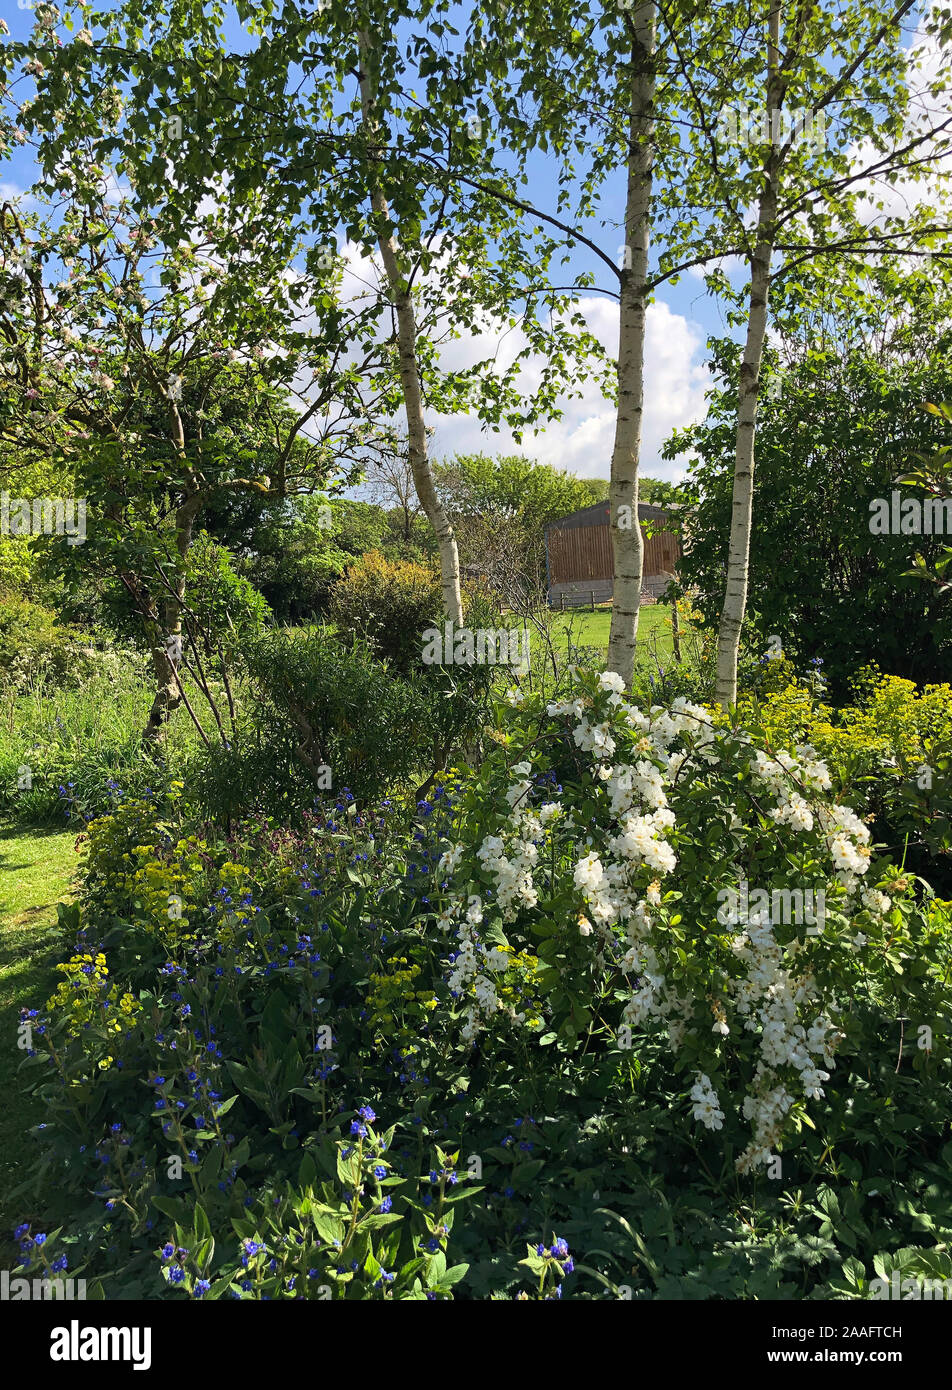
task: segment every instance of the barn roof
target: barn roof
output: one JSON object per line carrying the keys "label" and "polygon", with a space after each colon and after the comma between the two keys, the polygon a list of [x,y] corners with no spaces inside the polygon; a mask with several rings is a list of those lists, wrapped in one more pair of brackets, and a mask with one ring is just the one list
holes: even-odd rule
{"label": "barn roof", "polygon": [[[549,523],[545,528],[546,533],[553,529],[564,530],[597,525],[603,522],[608,526],[609,520],[610,505],[607,501],[588,506]],[[638,511],[639,521],[652,520],[660,520],[666,517],[673,509],[650,504],[639,503]]]}

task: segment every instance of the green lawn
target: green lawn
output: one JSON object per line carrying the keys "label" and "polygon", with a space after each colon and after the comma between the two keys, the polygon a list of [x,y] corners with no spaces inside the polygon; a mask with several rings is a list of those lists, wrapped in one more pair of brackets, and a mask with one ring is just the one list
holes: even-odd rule
{"label": "green lawn", "polygon": [[[586,646],[607,649],[611,617],[611,605],[598,607],[595,611],[579,609],[553,615],[553,643],[564,651],[570,643],[575,647]],[[642,606],[639,618],[638,660],[645,662],[651,660],[655,651],[663,661],[671,657],[672,647],[670,620],[670,607],[667,603]]]}
{"label": "green lawn", "polygon": [[17,1069],[24,1055],[16,1045],[19,1009],[42,1007],[55,985],[56,948],[47,929],[57,921],[56,902],[69,900],[76,867],[75,829],[0,827],[0,1032],[5,1044],[0,1050],[0,1092],[4,1101],[0,1115],[0,1258],[8,1269],[14,1256],[9,1236],[15,1223],[30,1218],[29,1199],[9,1197],[29,1176],[30,1142],[24,1131],[41,1119],[41,1108],[25,1096]]}

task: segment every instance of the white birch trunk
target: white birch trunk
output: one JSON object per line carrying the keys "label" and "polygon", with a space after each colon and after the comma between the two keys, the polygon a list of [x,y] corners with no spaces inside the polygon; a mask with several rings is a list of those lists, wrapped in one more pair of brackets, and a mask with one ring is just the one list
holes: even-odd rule
{"label": "white birch trunk", "polygon": [[[777,150],[772,146],[765,168],[765,180],[758,207],[757,236],[751,267],[748,326],[740,370],[732,506],[725,594],[718,636],[716,698],[723,709],[736,704],[738,656],[747,600],[754,489],[755,442],[760,372],[767,325],[771,260],[775,241],[780,169]],[[767,130],[773,131],[773,111],[779,108],[781,90],[778,70],[780,4],[771,12],[767,88]]]}
{"label": "white birch trunk", "polygon": [[642,433],[647,277],[655,127],[653,112],[655,91],[656,3],[640,3],[634,15],[633,70],[631,89],[625,232],[626,261],[621,274],[618,363],[618,398],[610,480],[610,520],[613,556],[613,602],[607,666],[630,686],[633,675],[643,575],[643,539],[638,517],[638,472]]}
{"label": "white birch trunk", "polygon": [[[416,491],[422,508],[436,534],[439,548],[444,609],[446,616],[457,625],[463,624],[459,558],[454,531],[438,497],[429,460],[416,346],[417,328],[411,294],[400,261],[400,255],[395,239],[380,234],[378,244],[397,318],[399,366],[407,422],[409,458]],[[372,136],[376,130],[374,87],[370,70],[371,41],[366,31],[359,33],[360,66],[359,70],[362,116],[365,129]],[[388,202],[376,178],[371,189],[371,203],[375,215],[384,218],[388,215]]]}

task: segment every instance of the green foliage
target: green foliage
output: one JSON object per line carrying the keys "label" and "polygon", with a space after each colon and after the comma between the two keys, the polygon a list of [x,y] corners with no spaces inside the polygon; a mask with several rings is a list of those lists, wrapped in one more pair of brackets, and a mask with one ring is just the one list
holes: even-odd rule
{"label": "green foliage", "polygon": [[852,704],[836,709],[824,703],[806,681],[782,682],[778,690],[741,698],[740,718],[773,746],[803,741],[813,745],[828,764],[835,787],[855,801],[862,800],[877,829],[877,837],[890,854],[926,876],[943,892],[952,890],[952,688],[948,684],[930,685],[919,691],[912,682],[869,670],[857,681]]}
{"label": "green foliage", "polygon": [[[453,788],[438,787],[428,802],[314,817],[297,834],[268,821],[243,822],[226,841],[181,822],[175,801],[128,803],[90,828],[81,908],[61,910],[61,986],[32,1020],[35,1051],[21,1072],[44,1106],[24,1206],[50,1214],[20,1237],[27,1259],[42,1258],[33,1233],[58,1228],[55,1248],[91,1280],[91,1296],[319,1299],[552,1297],[558,1283],[564,1298],[862,1298],[881,1263],[925,1270],[950,1234],[947,1068],[922,1050],[914,1026],[929,1019],[912,1001],[941,968],[947,978],[952,930],[949,905],[932,901],[914,956],[897,935],[901,969],[878,970],[869,990],[851,994],[853,1018],[824,1098],[811,1104],[812,1121],[783,1152],[782,1182],[736,1176],[721,1134],[691,1135],[682,1119],[683,1091],[665,1044],[639,1032],[632,1048],[567,1048],[514,1030],[482,1034],[478,1048],[458,1048],[437,913],[445,900],[431,866],[471,812]],[[380,1014],[381,981],[396,978],[413,962],[413,995],[431,994],[434,1009],[394,988]],[[501,981],[503,1002],[515,1006],[527,984],[526,963],[514,960]],[[186,906],[181,916],[162,908],[173,894]]]}
{"label": "green foliage", "polygon": [[266,505],[259,500],[238,497],[224,498],[202,514],[205,526],[236,555],[236,566],[267,599],[278,621],[286,622],[312,621],[326,612],[331,589],[357,557],[370,550],[385,548],[391,535],[386,514],[367,503],[334,497],[306,496]]}
{"label": "green foliage", "polygon": [[0,691],[7,695],[39,687],[51,688],[81,685],[99,665],[109,664],[111,653],[96,650],[96,639],[61,625],[52,610],[13,594],[0,597]]}
{"label": "green foliage", "polygon": [[[943,505],[952,493],[952,445],[948,444],[931,455],[920,455],[915,468],[897,481],[922,488],[930,496],[922,500],[930,504],[937,498]],[[952,582],[946,573],[952,561],[952,547],[946,547],[935,561],[931,572],[923,555],[917,552],[912,570],[908,572],[912,577],[929,580],[935,585],[940,595],[947,600],[952,592]],[[925,410],[945,426],[945,437],[949,438],[949,429],[952,425],[952,403],[935,404],[930,402],[925,405]],[[944,528],[944,534],[948,537],[949,531]]]}
{"label": "green foliage", "polygon": [[405,674],[420,667],[424,630],[442,620],[442,593],[438,573],[432,568],[412,561],[388,560],[380,552],[372,551],[357,560],[331,591],[329,617],[343,637],[367,642],[398,671]]}
{"label": "green foliage", "polygon": [[492,456],[478,454],[456,456],[451,460],[435,466],[434,472],[444,503],[452,514],[462,517],[499,515],[523,526],[538,538],[547,523],[572,511],[607,499],[608,483],[600,479],[579,478],[551,466],[520,456]]}
{"label": "green foliage", "polygon": [[[467,1275],[467,1264],[447,1266],[446,1253],[460,1199],[475,1196],[480,1189],[470,1186],[455,1201],[447,1195],[447,1180],[457,1181],[452,1159],[436,1147],[431,1163],[441,1172],[436,1204],[422,1202],[426,1180],[395,1176],[387,1158],[397,1127],[378,1134],[371,1123],[374,1112],[362,1106],[351,1126],[356,1141],[326,1139],[305,1149],[296,1183],[258,1192],[232,1224],[238,1238],[236,1255],[215,1261],[215,1242],[207,1215],[198,1203],[189,1213],[190,1226],[174,1225],[173,1239],[157,1251],[169,1286],[185,1296],[213,1299],[229,1295],[248,1299],[451,1300],[454,1286]],[[165,1202],[162,1210],[177,1215],[177,1203]]]}
{"label": "green foliage", "polygon": [[[948,395],[948,315],[931,327],[934,311],[924,307],[904,336],[899,333],[884,358],[875,339],[865,348],[796,340],[776,398],[761,400],[758,414],[756,495],[751,543],[749,600],[750,646],[764,646],[776,634],[800,670],[819,656],[835,700],[845,700],[854,675],[870,661],[898,676],[922,682],[941,680],[948,672],[952,648],[941,592],[909,575],[918,553],[927,569],[941,560],[941,537],[870,534],[871,503],[889,498],[916,457],[934,450],[937,421],[920,408],[924,400]],[[716,628],[723,596],[723,575],[731,508],[738,357],[732,342],[713,344],[714,366],[720,382],[703,423],[675,432],[663,451],[670,458],[694,448],[698,456],[690,478],[700,498],[689,508],[690,544],[678,567],[685,582],[701,591],[696,603]]]}
{"label": "green foliage", "polygon": [[660,506],[680,505],[689,501],[689,487],[684,484],[676,484],[666,480],[660,480],[645,476],[639,476],[639,501],[646,504]]}
{"label": "green foliage", "polygon": [[239,715],[227,748],[216,745],[201,757],[193,782],[194,794],[207,813],[226,820],[256,807],[296,819],[322,799],[346,789],[363,802],[427,777],[447,766],[455,749],[478,733],[489,674],[485,667],[397,675],[363,642],[348,646],[326,629],[271,630],[247,646],[244,656],[255,699]]}
{"label": "green foliage", "polygon": [[236,573],[230,553],[202,531],[190,548],[188,559],[188,597],[183,626],[191,644],[207,657],[235,656],[264,631],[265,626],[272,616],[269,605],[260,593],[247,579]]}

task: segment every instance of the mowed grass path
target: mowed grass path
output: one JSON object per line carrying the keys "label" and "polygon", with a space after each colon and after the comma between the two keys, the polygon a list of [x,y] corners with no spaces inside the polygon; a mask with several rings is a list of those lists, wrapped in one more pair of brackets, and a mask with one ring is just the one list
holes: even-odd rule
{"label": "mowed grass path", "polygon": [[33,1144],[25,1131],[42,1119],[42,1107],[24,1092],[22,1075],[16,1073],[25,1053],[17,1047],[17,1024],[21,1008],[42,1008],[55,986],[56,950],[48,930],[57,920],[56,903],[70,901],[77,864],[76,830],[44,827],[0,826],[0,1039],[0,1094],[4,1098],[0,1113],[0,1259],[6,1268],[13,1268],[12,1227],[18,1222],[33,1217],[28,1198],[11,1198],[11,1193],[28,1178]]}

